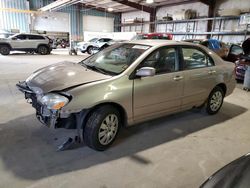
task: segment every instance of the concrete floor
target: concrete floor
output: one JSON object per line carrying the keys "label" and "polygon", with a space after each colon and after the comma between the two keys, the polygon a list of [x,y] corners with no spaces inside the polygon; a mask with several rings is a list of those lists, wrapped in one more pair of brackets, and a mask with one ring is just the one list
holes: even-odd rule
{"label": "concrete floor", "polygon": [[64,52],[46,56],[17,54],[6,56],[0,56],[0,184],[0,188],[66,188],[70,187],[79,188],[162,188],[192,188],[197,187],[214,172],[229,162],[250,151],[250,93],[242,90],[242,85],[238,85],[233,94],[225,99],[225,102],[220,112],[214,116],[209,116],[203,113],[193,110],[169,116],[126,129],[122,129],[117,140],[111,148],[104,152],[97,152],[85,146],[72,150],[61,152],[56,152],[56,147],[63,142],[73,131],[61,130],[52,130],[45,127],[36,120],[33,108],[25,102],[23,95],[15,87],[15,83],[20,80],[24,80],[31,73],[40,67],[65,60],[78,61],[84,58],[84,56],[69,56]]}

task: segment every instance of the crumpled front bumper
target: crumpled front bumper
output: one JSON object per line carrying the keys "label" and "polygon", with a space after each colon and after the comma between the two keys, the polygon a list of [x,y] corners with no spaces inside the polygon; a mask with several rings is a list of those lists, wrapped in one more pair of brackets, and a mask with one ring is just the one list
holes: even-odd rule
{"label": "crumpled front bumper", "polygon": [[16,84],[17,88],[22,92],[23,92],[28,103],[30,103],[36,110],[36,116],[39,121],[43,124],[47,126],[47,127],[56,128],[55,126],[58,118],[59,118],[60,112],[59,110],[51,110],[47,108],[38,101],[37,98],[38,98],[36,93],[35,93],[28,87],[26,82],[24,81]]}

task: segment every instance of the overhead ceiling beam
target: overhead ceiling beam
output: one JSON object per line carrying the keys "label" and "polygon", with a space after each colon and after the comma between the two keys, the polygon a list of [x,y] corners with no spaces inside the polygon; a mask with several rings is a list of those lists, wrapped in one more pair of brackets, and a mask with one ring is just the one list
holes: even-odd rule
{"label": "overhead ceiling beam", "polygon": [[[90,5],[82,3],[78,3],[78,8],[81,9],[85,8],[88,9],[93,9],[98,11],[107,13],[107,12],[115,15],[116,14],[120,14],[116,12],[108,12],[106,8],[99,7],[92,5]],[[87,9],[86,11],[88,11]]]}
{"label": "overhead ceiling beam", "polygon": [[167,0],[169,1],[165,1],[157,3],[156,2],[156,7],[167,6],[173,6],[187,4],[191,3],[200,2],[199,0]]}
{"label": "overhead ceiling beam", "polygon": [[111,1],[117,2],[124,5],[140,10],[145,12],[152,13],[154,12],[154,8],[148,7],[150,6],[145,6],[137,3],[126,0],[113,0]]}

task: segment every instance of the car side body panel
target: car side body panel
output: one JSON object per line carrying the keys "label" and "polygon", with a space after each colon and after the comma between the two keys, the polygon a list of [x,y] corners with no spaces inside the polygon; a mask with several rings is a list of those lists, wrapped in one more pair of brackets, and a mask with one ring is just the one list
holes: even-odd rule
{"label": "car side body panel", "polygon": [[[226,89],[226,96],[232,93],[235,86],[234,64],[223,61],[218,55],[205,47],[198,45],[187,43],[171,41],[164,41],[144,40],[129,42],[133,44],[152,45],[152,47],[135,60],[124,72],[116,76],[109,76],[102,74],[106,78],[102,80],[94,80],[89,83],[84,82],[85,78],[98,74],[89,72],[88,76],[86,72],[77,78],[78,81],[83,83],[74,87],[64,88],[58,86],[69,81],[69,77],[60,77],[61,81],[53,81],[53,77],[44,71],[42,76],[52,78],[50,88],[46,91],[51,93],[53,87],[58,91],[66,92],[73,97],[70,102],[59,111],[62,114],[70,115],[85,110],[90,110],[101,104],[113,103],[118,105],[125,111],[128,125],[132,125],[144,121],[173,113],[200,105],[205,102],[213,88],[219,84],[225,85]],[[182,45],[199,48],[205,51],[213,60],[215,65],[212,67],[190,70],[182,70],[175,72],[156,75],[151,77],[137,78],[132,76],[136,71],[138,66],[150,53],[159,48],[165,46],[181,47]],[[184,77],[178,81],[174,79],[177,76]],[[85,69],[78,65],[73,66],[79,69]],[[69,73],[67,67],[65,67],[65,73]],[[208,73],[211,71],[216,71],[212,74]],[[54,79],[58,78],[55,74]],[[33,79],[31,75],[31,84]]]}
{"label": "car side body panel", "polygon": [[181,99],[183,91],[183,80],[175,81],[174,78],[179,77],[184,73],[180,72],[175,72],[173,73],[168,73],[156,75],[152,77],[138,78],[134,80],[134,101],[133,105],[134,113],[134,120],[136,123],[144,121],[147,119],[152,119],[164,115],[180,111],[181,107]]}
{"label": "car side body panel", "polygon": [[[129,80],[127,76],[117,76],[110,79],[95,82],[85,85],[80,86],[72,89],[68,91],[73,97],[71,102],[62,109],[62,113],[73,113],[78,112],[84,109],[90,109],[100,104],[113,103],[117,104],[123,108],[126,113],[128,124],[133,123],[133,111],[132,107],[133,101],[132,93],[133,89],[133,80]],[[86,90],[86,92],[83,91]]]}
{"label": "car side body panel", "polygon": [[[215,53],[210,51],[204,47],[200,47],[204,50],[212,57],[216,66],[191,70],[186,70],[177,72],[158,75],[151,77],[129,79],[130,73],[128,70],[120,75],[105,80],[83,85],[68,91],[73,97],[72,101],[61,110],[65,113],[78,112],[83,109],[90,109],[100,104],[113,103],[120,105],[126,113],[128,120],[128,125],[131,125],[151,119],[170,114],[201,105],[205,102],[209,94],[215,86],[222,83],[226,85],[227,89],[226,95],[229,95],[233,90],[235,86],[233,67],[232,63],[226,63],[219,57]],[[152,48],[150,51],[141,57],[132,65],[133,69],[131,73],[133,72],[135,67],[141,63],[147,55],[157,48]],[[180,75],[185,78],[177,83],[173,78]],[[216,72],[213,74],[208,74],[212,70]]]}

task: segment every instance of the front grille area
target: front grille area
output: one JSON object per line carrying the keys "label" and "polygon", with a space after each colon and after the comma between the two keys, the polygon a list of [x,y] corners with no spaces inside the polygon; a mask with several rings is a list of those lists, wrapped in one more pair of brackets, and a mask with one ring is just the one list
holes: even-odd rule
{"label": "front grille area", "polygon": [[[36,111],[36,116],[39,121],[49,127],[51,126],[55,127],[56,125],[59,114],[59,112],[57,111],[47,109],[47,107],[39,103],[36,93],[35,93],[30,89],[25,81],[24,81],[16,84],[17,88],[22,92],[24,93],[25,97],[26,100],[27,98],[27,102],[31,104],[34,109],[35,107]],[[40,97],[42,96],[37,96]]]}

